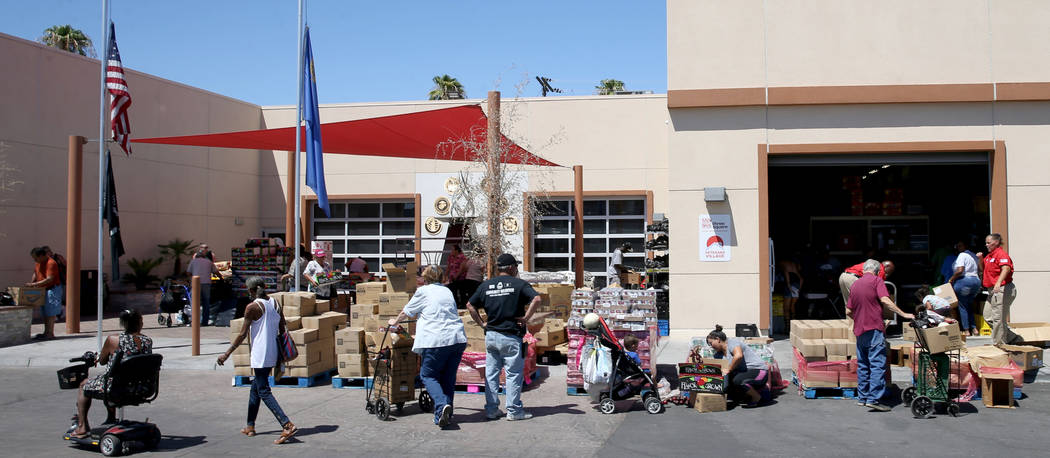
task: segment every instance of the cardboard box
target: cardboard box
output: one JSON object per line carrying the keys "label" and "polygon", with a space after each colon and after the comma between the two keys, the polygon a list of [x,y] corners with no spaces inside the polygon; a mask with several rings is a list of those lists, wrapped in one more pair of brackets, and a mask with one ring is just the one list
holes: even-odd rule
{"label": "cardboard box", "polygon": [[32,306],[37,307],[45,305],[46,301],[46,289],[37,287],[12,286],[8,288],[8,292],[14,297],[14,305],[19,306]]}
{"label": "cardboard box", "polygon": [[316,295],[311,292],[295,292],[284,295],[284,308],[285,315],[295,315],[304,317],[315,315],[316,299]]}
{"label": "cardboard box", "polygon": [[244,366],[234,366],[234,376],[253,376],[254,374],[253,369],[248,364]]}
{"label": "cardboard box", "polygon": [[289,334],[296,345],[301,345],[313,342],[318,340],[318,333],[317,329],[311,329],[305,328],[289,332]]}
{"label": "cardboard box", "polygon": [[238,366],[251,366],[250,358],[250,354],[233,354],[230,359],[235,367]]}
{"label": "cardboard box", "polygon": [[985,407],[998,408],[1014,408],[1013,383],[1013,376],[1009,374],[984,374],[982,377],[982,399]]}
{"label": "cardboard box", "polygon": [[359,354],[337,354],[337,369],[339,377],[368,377],[370,373],[370,362],[367,355]]}
{"label": "cardboard box", "polygon": [[727,411],[727,407],[726,396],[723,394],[699,393],[695,393],[692,397],[693,406],[695,411],[702,413],[717,412]]}
{"label": "cardboard box", "polygon": [[301,303],[294,305],[284,305],[282,308],[282,313],[286,316],[294,316],[305,317],[315,315],[315,303],[311,303],[305,304]]}
{"label": "cardboard box", "polygon": [[243,326],[244,318],[238,318],[230,321],[230,327],[229,329],[231,337],[231,342],[233,337],[239,334]]}
{"label": "cardboard box", "polygon": [[339,312],[327,312],[318,316],[302,317],[302,325],[304,329],[316,329],[318,332],[318,339],[326,339],[333,338],[338,324],[345,324],[347,315]]}
{"label": "cardboard box", "polygon": [[800,339],[796,347],[803,356],[808,358],[813,357],[826,357],[826,347],[823,340],[815,339]]}
{"label": "cardboard box", "polygon": [[949,283],[932,288],[931,287],[931,292],[935,295],[944,299],[948,301],[952,307],[957,307],[959,302],[957,298],[952,285]]}
{"label": "cardboard box", "polygon": [[840,371],[827,371],[808,369],[806,372],[804,384],[807,388],[822,387],[839,387],[839,379]]}
{"label": "cardboard box", "polygon": [[537,341],[536,345],[539,347],[552,347],[562,343],[567,342],[567,332],[565,326],[565,322],[559,319],[547,319],[545,323],[542,331],[534,335]]}
{"label": "cardboard box", "polygon": [[363,283],[359,283],[355,285],[356,291],[356,304],[377,304],[379,300],[379,294],[387,291],[385,282],[367,282]]}
{"label": "cardboard box", "polygon": [[273,299],[279,305],[283,307],[285,304],[285,297],[291,293],[285,292],[275,292],[271,293],[268,293],[268,296]]}
{"label": "cardboard box", "polygon": [[292,367],[305,367],[317,362],[321,361],[325,353],[330,353],[334,339],[320,340],[300,345],[296,345],[298,353],[297,358],[286,362],[287,366]]}
{"label": "cardboard box", "polygon": [[379,315],[397,315],[403,310],[405,305],[409,302],[412,296],[407,293],[399,292],[387,293],[379,293],[378,312]]}
{"label": "cardboard box", "polygon": [[[856,343],[843,338],[841,339],[825,339],[824,341],[826,348],[826,353],[829,355],[856,356]],[[835,360],[829,357],[828,361]],[[846,358],[840,359],[845,360]]]}
{"label": "cardboard box", "polygon": [[903,367],[908,356],[912,350],[914,344],[892,344],[889,349],[888,360],[889,365]]}
{"label": "cardboard box", "polygon": [[468,337],[467,347],[466,347],[465,351],[469,352],[473,352],[484,353],[487,351],[484,337],[480,338],[476,338]]}
{"label": "cardboard box", "polygon": [[366,339],[371,339],[366,341],[369,347],[373,347],[390,348],[411,348],[414,342],[413,338],[392,332],[386,335],[385,342],[384,339],[384,331],[378,331],[370,332],[366,331]]}
{"label": "cardboard box", "polygon": [[331,300],[316,300],[315,305],[315,314],[319,314],[331,311]]}
{"label": "cardboard box", "polygon": [[381,266],[387,275],[387,292],[402,292],[411,294],[415,292],[417,285],[416,275],[419,267],[417,262],[408,262],[404,268],[400,268],[392,263],[386,263]]}
{"label": "cardboard box", "polygon": [[246,342],[238,346],[231,355],[250,355],[250,345]]}
{"label": "cardboard box", "polygon": [[282,375],[282,377],[308,377],[333,369],[333,363],[328,361],[319,361],[304,367],[289,367]]}
{"label": "cardboard box", "polygon": [[1021,345],[1003,345],[1001,348],[1007,352],[1012,360],[1024,371],[1037,369],[1043,367],[1043,349],[1038,347]]}
{"label": "cardboard box", "polygon": [[854,388],[858,386],[858,381],[856,372],[839,372],[839,387],[848,388],[846,387]]}
{"label": "cardboard box", "polygon": [[962,349],[965,346],[958,326],[953,325],[944,326],[922,329],[921,331],[925,338],[928,347],[931,354],[943,353],[950,350]]}
{"label": "cardboard box", "polygon": [[907,322],[902,325],[902,340],[913,342],[917,341],[917,338],[915,334],[915,330],[910,324],[910,322]]}
{"label": "cardboard box", "polygon": [[365,331],[361,328],[346,328],[336,332],[334,336],[335,342],[335,350],[336,354],[359,354],[366,351],[365,340]]}
{"label": "cardboard box", "polygon": [[351,325],[355,327],[363,327],[364,321],[367,317],[378,314],[378,303],[366,303],[364,304],[356,304],[351,306],[349,316]]}
{"label": "cardboard box", "polygon": [[1033,342],[1043,342],[1050,341],[1050,323],[1040,322],[1020,322],[1018,323],[1009,323],[1010,329],[1022,338],[1024,342],[1028,343]]}
{"label": "cardboard box", "polygon": [[723,370],[728,367],[729,360],[724,359],[712,358],[700,358],[694,363],[698,364],[711,365],[715,365],[719,367]]}

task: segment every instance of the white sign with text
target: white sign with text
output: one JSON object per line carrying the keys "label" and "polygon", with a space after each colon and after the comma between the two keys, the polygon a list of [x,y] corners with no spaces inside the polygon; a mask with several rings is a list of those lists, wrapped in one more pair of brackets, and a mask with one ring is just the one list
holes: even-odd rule
{"label": "white sign with text", "polygon": [[699,257],[701,262],[727,262],[731,260],[731,243],[732,223],[731,216],[726,214],[717,214],[713,215],[701,214],[699,218]]}

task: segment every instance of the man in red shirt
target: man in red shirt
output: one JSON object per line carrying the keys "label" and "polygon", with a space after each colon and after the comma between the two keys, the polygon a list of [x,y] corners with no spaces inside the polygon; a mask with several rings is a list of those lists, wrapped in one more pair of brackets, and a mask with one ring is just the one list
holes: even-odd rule
{"label": "man in red shirt", "polygon": [[857,370],[857,388],[858,404],[876,411],[890,411],[889,407],[878,402],[885,394],[885,373],[887,369],[885,331],[885,326],[882,316],[883,306],[907,319],[914,319],[913,315],[902,312],[890,299],[883,279],[876,275],[880,270],[880,262],[870,259],[862,265],[863,276],[854,282],[846,306],[846,315],[854,320],[853,329],[856,339],[858,369]]}
{"label": "man in red shirt", "polygon": [[1019,343],[1022,339],[1009,328],[1006,322],[1012,303],[1016,297],[1016,289],[1012,281],[1013,265],[1012,260],[1001,246],[1001,235],[996,232],[987,236],[985,244],[989,254],[978,253],[977,258],[981,261],[983,273],[981,285],[989,291],[989,298],[984,309],[984,318],[992,328],[992,339],[994,345]]}
{"label": "man in red shirt", "polygon": [[36,247],[31,250],[31,255],[35,262],[33,280],[24,285],[28,287],[35,287],[46,288],[46,301],[42,309],[42,314],[45,319],[45,328],[44,333],[35,335],[34,340],[50,340],[55,338],[54,331],[54,326],[57,316],[62,312],[62,299],[64,291],[59,270],[58,263],[47,254],[48,250],[42,247]]}
{"label": "man in red shirt", "polygon": [[[863,267],[866,263],[857,264],[846,269],[839,277],[839,283],[840,289],[844,303],[849,301],[851,287],[853,283],[863,276]],[[895,270],[895,266],[892,261],[886,260],[881,263],[880,268],[876,269],[876,275],[883,280],[890,276]],[[871,259],[867,261],[875,261]]]}

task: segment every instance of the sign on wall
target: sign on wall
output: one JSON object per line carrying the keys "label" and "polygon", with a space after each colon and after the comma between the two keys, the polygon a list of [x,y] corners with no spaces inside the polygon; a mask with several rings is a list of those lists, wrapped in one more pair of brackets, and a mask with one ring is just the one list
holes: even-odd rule
{"label": "sign on wall", "polygon": [[731,216],[726,214],[717,214],[713,215],[701,214],[699,218],[699,257],[701,262],[727,262],[731,260],[731,244],[732,223]]}

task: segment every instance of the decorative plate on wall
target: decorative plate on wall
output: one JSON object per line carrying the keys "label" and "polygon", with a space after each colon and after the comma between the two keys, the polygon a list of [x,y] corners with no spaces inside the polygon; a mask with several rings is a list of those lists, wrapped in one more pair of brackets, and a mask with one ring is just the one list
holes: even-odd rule
{"label": "decorative plate on wall", "polygon": [[436,218],[432,217],[427,217],[424,226],[427,232],[432,235],[436,234],[440,232],[442,227],[442,223]]}
{"label": "decorative plate on wall", "polygon": [[510,217],[506,217],[501,221],[501,226],[504,233],[509,235],[516,234],[519,230],[519,224],[516,218]]}
{"label": "decorative plate on wall", "polygon": [[450,212],[451,206],[450,200],[446,196],[441,196],[436,199],[434,203],[434,208],[437,214],[442,215],[446,215]]}
{"label": "decorative plate on wall", "polygon": [[460,180],[456,177],[450,177],[445,180],[444,185],[445,189],[449,194],[453,195],[457,193],[460,189]]}

